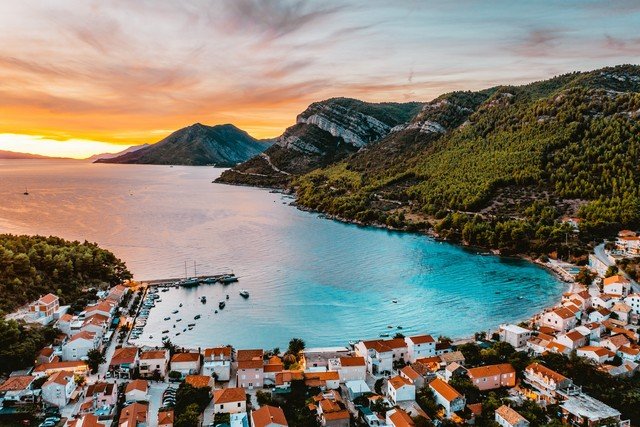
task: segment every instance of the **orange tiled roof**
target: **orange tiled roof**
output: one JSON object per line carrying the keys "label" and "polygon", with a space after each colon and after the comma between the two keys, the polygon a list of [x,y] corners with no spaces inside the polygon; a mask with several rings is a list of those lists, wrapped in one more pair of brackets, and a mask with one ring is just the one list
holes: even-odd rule
{"label": "orange tiled roof", "polygon": [[410,340],[416,345],[428,343],[435,343],[435,342],[434,338],[430,335],[421,335],[417,336],[409,337],[409,341]]}
{"label": "orange tiled roof", "polygon": [[229,359],[231,358],[232,348],[230,347],[217,347],[215,348],[208,348],[204,350],[204,355],[207,359],[208,358],[214,357],[218,359],[219,359],[221,355],[224,359]]}
{"label": "orange tiled roof", "polygon": [[163,359],[166,357],[168,350],[152,350],[150,351],[146,351],[141,353],[139,357],[140,360],[159,359]]}
{"label": "orange tiled roof", "polygon": [[187,375],[185,378],[185,382],[193,387],[198,388],[206,387],[210,386],[212,381],[212,377],[204,375]]}
{"label": "orange tiled roof", "polygon": [[47,305],[51,304],[58,300],[58,297],[55,295],[51,293],[48,294],[42,297],[38,300],[39,303]]}
{"label": "orange tiled roof", "polygon": [[560,374],[552,370],[541,364],[537,363],[533,363],[526,367],[526,371],[531,371],[536,374],[542,376],[547,377],[551,379],[557,383],[560,383],[567,380],[567,378]]}
{"label": "orange tiled roof", "polygon": [[82,361],[66,361],[62,362],[45,363],[37,366],[34,371],[37,372],[43,372],[56,369],[65,370],[71,371],[79,368],[88,369],[86,363]]}
{"label": "orange tiled roof", "polygon": [[93,341],[95,337],[95,333],[90,332],[86,331],[82,331],[78,333],[77,333],[70,338],[69,341],[70,342],[81,339]]}
{"label": "orange tiled roof", "polygon": [[414,370],[411,366],[406,366],[401,369],[402,374],[411,380],[414,381],[420,377],[420,374]]}
{"label": "orange tiled roof", "polygon": [[513,426],[527,420],[523,416],[511,408],[505,405],[503,405],[497,409],[496,409],[495,413],[504,419],[509,424]]}
{"label": "orange tiled roof", "polygon": [[233,402],[244,402],[246,399],[246,394],[244,388],[224,388],[226,389],[215,390],[213,400],[215,404],[221,404]]}
{"label": "orange tiled roof", "polygon": [[128,383],[125,390],[125,394],[136,390],[147,392],[148,388],[148,384],[146,380],[138,379],[137,379]]}
{"label": "orange tiled roof", "polygon": [[171,359],[171,363],[182,362],[199,362],[200,358],[200,353],[184,352],[182,353],[177,353],[173,355]]}
{"label": "orange tiled roof", "polygon": [[393,423],[394,427],[411,427],[415,426],[413,419],[403,410],[399,408],[396,408],[394,413],[389,416],[389,418]]}
{"label": "orange tiled roof", "polygon": [[462,398],[462,395],[450,385],[441,379],[437,378],[432,381],[428,384],[431,388],[445,399],[450,402],[458,398]]}
{"label": "orange tiled roof", "polygon": [[110,365],[112,366],[130,363],[134,363],[138,352],[138,347],[121,347],[123,348],[116,349],[111,359]]}
{"label": "orange tiled roof", "polygon": [[603,285],[605,286],[610,284],[619,283],[629,283],[629,282],[626,278],[621,275],[614,275],[609,277],[608,277],[603,280]]}
{"label": "orange tiled roof", "polygon": [[404,377],[398,375],[388,380],[389,384],[395,389],[397,390],[405,386],[409,385],[413,385],[411,381],[408,379]]}
{"label": "orange tiled roof", "polygon": [[236,359],[239,361],[252,360],[257,360],[255,359],[263,360],[264,351],[261,349],[247,349],[243,350],[238,350]]}
{"label": "orange tiled roof", "polygon": [[140,423],[146,423],[148,411],[148,407],[146,404],[138,403],[134,403],[130,405],[123,408],[121,412],[119,420],[119,424],[126,422],[129,427],[136,426]]}
{"label": "orange tiled roof", "polygon": [[174,420],[174,411],[172,410],[166,410],[168,411],[164,411],[158,412],[158,425],[171,424],[173,424]]}
{"label": "orange tiled roof", "polygon": [[253,427],[265,427],[269,426],[273,423],[278,424],[283,426],[287,426],[288,424],[286,419],[284,413],[281,408],[267,405],[260,407],[260,409],[253,411],[251,415],[253,422]]}
{"label": "orange tiled roof", "polygon": [[365,361],[364,357],[360,357],[354,356],[356,357],[340,357],[340,363],[342,367],[346,367],[346,366],[350,367],[359,366],[365,366]]}
{"label": "orange tiled roof", "polygon": [[260,360],[246,360],[238,361],[238,369],[263,369],[264,365],[264,363],[262,359],[258,359]]}
{"label": "orange tiled roof", "polygon": [[485,377],[501,375],[510,374],[510,373],[515,374],[515,370],[510,363],[502,363],[504,364],[499,364],[483,366],[468,369],[468,374],[471,379],[483,378]]}
{"label": "orange tiled roof", "polygon": [[13,377],[9,377],[4,383],[0,384],[0,392],[12,391],[23,390],[28,388],[35,378],[36,377],[30,376],[15,376]]}

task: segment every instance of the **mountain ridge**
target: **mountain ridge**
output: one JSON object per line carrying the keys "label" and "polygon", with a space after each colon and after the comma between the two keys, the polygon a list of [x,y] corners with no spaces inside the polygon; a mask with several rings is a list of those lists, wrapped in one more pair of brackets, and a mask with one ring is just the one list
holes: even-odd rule
{"label": "mountain ridge", "polygon": [[230,124],[225,124],[210,126],[199,123],[195,123],[175,131],[160,141],[134,151],[125,153],[117,157],[105,159],[98,159],[95,163],[150,164],[173,165],[213,165],[221,167],[229,167],[246,160],[262,152],[271,144],[267,141],[261,141],[252,137],[246,132]]}

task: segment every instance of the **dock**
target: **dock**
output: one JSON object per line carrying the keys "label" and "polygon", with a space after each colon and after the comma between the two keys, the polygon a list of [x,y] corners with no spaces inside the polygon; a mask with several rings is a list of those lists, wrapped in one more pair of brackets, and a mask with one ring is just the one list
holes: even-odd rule
{"label": "dock", "polygon": [[[177,278],[170,278],[162,279],[146,280],[140,281],[150,287],[158,287],[163,288],[176,286],[176,283],[184,279],[184,277]],[[233,273],[224,273],[220,274],[204,275],[193,276],[199,280],[209,279],[212,278],[218,281],[230,275],[233,275]]]}

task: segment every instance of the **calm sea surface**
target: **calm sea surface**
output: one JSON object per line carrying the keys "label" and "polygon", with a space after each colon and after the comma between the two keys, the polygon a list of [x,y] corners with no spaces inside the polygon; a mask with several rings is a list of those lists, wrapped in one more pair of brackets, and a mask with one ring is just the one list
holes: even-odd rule
{"label": "calm sea surface", "polygon": [[[240,347],[284,347],[291,337],[302,337],[309,346],[345,345],[348,340],[377,337],[382,333],[394,334],[398,325],[404,333],[424,332],[460,337],[507,322],[521,319],[556,301],[564,285],[542,268],[522,261],[480,255],[453,245],[438,243],[426,237],[348,225],[324,219],[289,206],[290,198],[259,189],[211,184],[221,172],[220,168],[129,165],[100,165],[71,161],[25,160],[0,161],[0,232],[55,235],[70,239],[95,241],[125,260],[137,279],[151,279],[183,276],[185,260],[192,275],[195,260],[199,275],[232,269],[241,281],[231,285],[203,285],[193,289],[172,289],[152,311],[140,343],[157,344],[166,328],[172,341],[180,345],[199,346],[230,344]],[[192,331],[182,331],[197,313],[202,316]],[[216,315],[217,302],[228,295],[227,307]],[[239,289],[247,289],[252,294],[247,301],[238,296]],[[199,303],[202,295],[209,297],[207,305]],[[31,195],[21,195],[26,187]]]}

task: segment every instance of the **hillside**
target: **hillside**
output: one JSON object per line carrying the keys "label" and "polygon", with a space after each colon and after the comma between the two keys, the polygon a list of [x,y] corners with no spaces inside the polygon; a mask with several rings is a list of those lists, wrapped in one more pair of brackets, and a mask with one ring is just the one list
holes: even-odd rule
{"label": "hillside", "polygon": [[124,155],[125,154],[136,151],[149,146],[149,144],[138,145],[129,147],[123,150],[116,153],[101,153],[93,155],[83,160],[93,162],[102,159],[109,159]]}
{"label": "hillside", "polygon": [[325,101],[313,103],[297,117],[296,124],[286,129],[270,148],[263,153],[223,173],[217,182],[273,187],[286,186],[291,178],[334,163],[345,158],[365,146],[385,136],[396,126],[407,122],[419,111],[422,104],[416,103],[370,103],[348,98],[333,98]]}
{"label": "hillside", "polygon": [[58,157],[52,157],[34,154],[17,152],[4,150],[0,150],[0,159],[5,160],[31,159],[62,159]]}
{"label": "hillside", "polygon": [[97,163],[153,164],[172,165],[213,165],[223,167],[233,166],[250,158],[264,151],[270,144],[264,141],[258,141],[243,131],[230,124],[213,126],[208,126],[198,123],[181,129],[156,143],[148,146],[113,158],[97,159]]}
{"label": "hillside", "polygon": [[443,237],[511,252],[567,251],[571,228],[558,222],[563,215],[577,215],[583,219],[582,235],[607,234],[621,227],[640,227],[640,93],[640,67],[627,65],[581,73],[574,73],[523,86],[502,86],[479,92],[458,92],[444,95],[426,105],[413,120],[345,160],[295,180],[299,205],[354,221],[414,229],[433,227]]}

